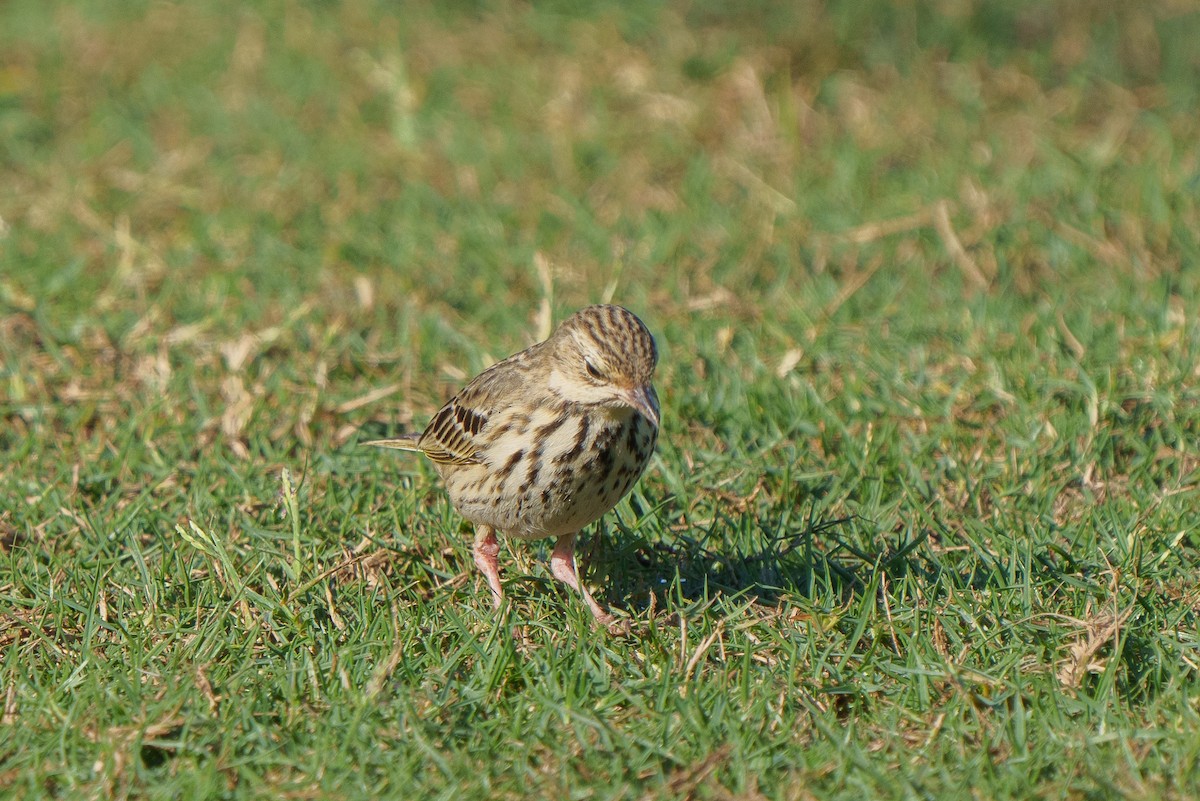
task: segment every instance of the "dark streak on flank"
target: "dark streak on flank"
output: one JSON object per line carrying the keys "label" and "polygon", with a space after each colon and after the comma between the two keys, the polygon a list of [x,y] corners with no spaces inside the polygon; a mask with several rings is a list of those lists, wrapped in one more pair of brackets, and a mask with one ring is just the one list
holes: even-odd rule
{"label": "dark streak on flank", "polygon": [[516,465],[521,461],[525,454],[525,449],[519,449],[513,453],[501,468],[496,473],[497,478],[502,481],[508,477],[515,469]]}
{"label": "dark streak on flank", "polygon": [[580,427],[575,440],[571,448],[555,457],[554,462],[556,465],[561,464],[568,464],[577,460],[583,452],[589,441],[590,429],[590,423],[588,415],[580,415]]}
{"label": "dark streak on flank", "polygon": [[543,462],[543,444],[539,442],[531,458],[525,481],[526,485],[536,485],[540,474]]}
{"label": "dark streak on flank", "polygon": [[564,467],[561,472],[559,477],[562,485],[569,486],[575,477],[575,470],[570,467]]}
{"label": "dark streak on flank", "polygon": [[560,429],[566,423],[570,416],[564,412],[560,411],[551,421],[535,431],[534,437],[539,440],[543,440],[547,439]]}

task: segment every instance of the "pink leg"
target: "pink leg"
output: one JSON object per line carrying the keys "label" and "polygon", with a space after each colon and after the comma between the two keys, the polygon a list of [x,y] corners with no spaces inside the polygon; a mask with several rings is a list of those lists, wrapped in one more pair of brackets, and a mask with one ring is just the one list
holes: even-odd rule
{"label": "pink leg", "polygon": [[578,578],[574,555],[577,533],[572,533],[558,538],[551,557],[551,570],[555,577],[581,594],[598,623],[608,625],[614,620],[613,616],[605,611],[594,599],[587,589]]}
{"label": "pink leg", "polygon": [[485,577],[491,591],[494,608],[498,610],[502,604],[503,594],[500,582],[498,566],[498,559],[499,545],[493,527],[485,525],[477,525],[473,547],[474,561]]}

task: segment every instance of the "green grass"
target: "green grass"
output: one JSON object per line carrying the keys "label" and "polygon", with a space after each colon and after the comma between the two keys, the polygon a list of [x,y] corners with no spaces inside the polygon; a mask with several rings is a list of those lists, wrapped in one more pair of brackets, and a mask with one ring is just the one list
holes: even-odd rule
{"label": "green grass", "polygon": [[[1200,114],[1200,14],[1188,2],[919,2],[456,4],[437,9],[364,0],[183,3],[13,0],[0,6],[0,781],[4,798],[962,799],[1191,799],[1200,793],[1200,533]],[[545,303],[555,318],[610,297],[639,312],[660,340],[664,432],[652,468],[585,551],[589,582],[635,625],[628,639],[594,633],[585,607],[550,578],[544,545],[503,549],[509,604],[498,619],[470,560],[469,540],[427,464],[356,445],[364,438],[418,425],[472,373],[535,339]]]}

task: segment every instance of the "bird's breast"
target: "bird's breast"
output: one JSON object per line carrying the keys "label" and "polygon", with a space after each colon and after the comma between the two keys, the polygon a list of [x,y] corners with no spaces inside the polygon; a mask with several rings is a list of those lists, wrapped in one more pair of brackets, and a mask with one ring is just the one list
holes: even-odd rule
{"label": "bird's breast", "polygon": [[656,439],[656,427],[639,413],[614,414],[608,409],[549,404],[526,413],[511,412],[491,421],[479,452],[480,463],[443,473],[452,502],[469,521],[491,525],[511,536],[530,539],[557,536],[579,530],[610,510],[630,489],[649,461]]}

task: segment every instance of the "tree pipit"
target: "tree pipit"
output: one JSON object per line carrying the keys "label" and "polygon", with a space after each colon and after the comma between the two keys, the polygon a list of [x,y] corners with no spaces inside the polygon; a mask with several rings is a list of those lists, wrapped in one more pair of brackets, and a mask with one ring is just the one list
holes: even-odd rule
{"label": "tree pipit", "polygon": [[615,619],[598,604],[578,577],[574,549],[580,530],[614,507],[644,471],[655,446],[660,416],[657,396],[651,382],[658,357],[654,340],[640,318],[615,304],[586,307],[563,322],[546,340],[505,359],[477,376],[436,413],[423,432],[365,444],[421,452],[431,459],[444,482],[452,504],[475,528],[474,559],[487,581],[497,610],[504,599],[499,574],[497,532],[522,541],[557,537],[551,560],[552,575],[581,594],[598,623],[609,626]]}

